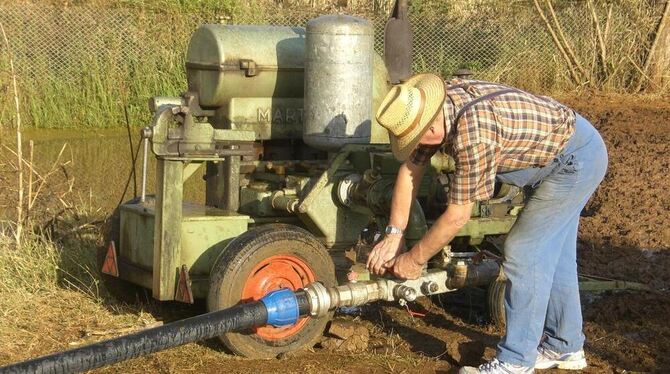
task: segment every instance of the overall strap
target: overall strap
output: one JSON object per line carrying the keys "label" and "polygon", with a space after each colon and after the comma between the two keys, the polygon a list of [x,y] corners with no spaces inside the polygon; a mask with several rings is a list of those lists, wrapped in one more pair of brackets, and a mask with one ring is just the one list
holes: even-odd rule
{"label": "overall strap", "polygon": [[492,98],[498,96],[513,92],[523,92],[519,90],[512,88],[507,88],[509,89],[504,89],[486,94],[476,98],[465,104],[457,113],[453,122],[453,126],[457,125],[460,119],[464,113],[474,105],[484,100],[487,100]]}

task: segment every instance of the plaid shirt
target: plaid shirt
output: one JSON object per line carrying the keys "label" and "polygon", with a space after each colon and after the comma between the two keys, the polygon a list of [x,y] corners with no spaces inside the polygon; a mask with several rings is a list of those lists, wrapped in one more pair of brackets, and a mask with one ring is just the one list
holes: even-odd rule
{"label": "plaid shirt", "polygon": [[477,97],[510,88],[499,84],[477,81],[455,79],[445,84],[447,94],[443,108],[448,131],[446,143],[443,147],[420,145],[410,154],[409,161],[417,165],[425,165],[439,149],[453,157],[456,163],[456,171],[449,190],[448,204],[465,204],[470,202],[486,200],[493,197],[496,173],[533,167],[546,166],[561,151],[574,131],[575,117],[574,111],[551,98],[518,91],[508,93],[475,103],[463,113],[458,123],[453,123],[460,108]]}

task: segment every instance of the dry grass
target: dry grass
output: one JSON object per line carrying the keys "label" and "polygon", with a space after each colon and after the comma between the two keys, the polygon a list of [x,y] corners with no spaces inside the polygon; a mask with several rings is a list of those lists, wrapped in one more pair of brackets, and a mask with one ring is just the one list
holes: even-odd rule
{"label": "dry grass", "polygon": [[78,346],[113,337],[152,325],[157,321],[147,310],[152,306],[144,302],[130,305],[119,302],[110,296],[101,280],[97,267],[97,254],[101,239],[99,223],[90,224],[95,221],[100,222],[100,212],[85,206],[84,202],[80,201],[53,220],[49,221],[45,230],[44,223],[35,219],[26,222],[21,248],[17,248],[13,236],[4,231],[0,233],[0,274],[3,274],[0,288],[0,365]]}
{"label": "dry grass", "polygon": [[[115,329],[124,333],[124,328],[133,327],[140,328],[156,321],[151,315],[135,308],[107,305],[79,292],[56,287],[50,290],[43,289],[34,293],[14,288],[11,292],[1,292],[0,308],[3,312],[0,321],[0,365],[18,361],[52,352],[68,349],[73,347],[116,336]],[[110,331],[107,335],[95,335],[96,331]]]}
{"label": "dry grass", "polygon": [[[97,262],[97,253],[102,241],[101,234],[104,212],[92,206],[89,199],[72,194],[74,179],[67,173],[70,162],[63,157],[68,146],[64,146],[54,161],[41,168],[19,155],[14,147],[4,143],[0,149],[0,164],[4,170],[0,183],[0,201],[5,206],[0,223],[0,317],[0,365],[72,347],[71,343],[80,344],[111,337],[119,328],[126,332],[130,329],[147,325],[156,321],[143,310],[145,304],[140,303],[132,307],[113,301],[101,282]],[[16,216],[12,204],[16,205],[16,193],[26,188],[29,198],[24,204],[26,214]],[[16,176],[21,174],[21,167],[29,175],[27,186],[22,186]],[[102,337],[94,332],[103,331]]]}

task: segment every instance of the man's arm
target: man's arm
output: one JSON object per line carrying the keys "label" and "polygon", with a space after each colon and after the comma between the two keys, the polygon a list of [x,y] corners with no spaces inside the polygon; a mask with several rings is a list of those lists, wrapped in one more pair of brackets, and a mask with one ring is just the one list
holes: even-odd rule
{"label": "man's arm", "polygon": [[469,203],[461,205],[450,204],[445,211],[431,227],[424,237],[410,250],[411,255],[416,262],[422,265],[426,263],[430,258],[436,254],[453,239],[463,226],[469,221],[474,203]]}
{"label": "man's arm", "polygon": [[400,167],[397,175],[392,198],[391,209],[389,220],[389,224],[400,228],[404,230],[408,223],[411,205],[418,193],[418,188],[426,167],[425,165],[416,165],[409,161],[405,161]]}
{"label": "man's arm", "polygon": [[393,263],[393,273],[398,277],[406,279],[416,279],[421,275],[423,266],[430,258],[436,254],[453,239],[460,229],[469,221],[472,208],[474,203],[467,203],[462,205],[450,204],[445,211],[431,227],[424,237],[409,251],[397,257]]}
{"label": "man's arm", "polygon": [[[418,192],[418,187],[425,171],[426,165],[417,165],[409,161],[405,161],[401,166],[397,175],[393,193],[389,224],[405,230],[408,222],[411,205]],[[373,273],[381,275],[385,273],[388,262],[397,256],[404,244],[403,235],[387,235],[387,236],[375,246],[368,257],[367,266]]]}
{"label": "man's arm", "polygon": [[473,205],[472,201],[478,201],[489,200],[492,196],[495,185],[496,157],[498,150],[494,144],[476,143],[458,150],[455,159],[457,165],[454,177],[451,181],[448,200],[449,204],[445,212],[439,218],[420,242],[415,245],[411,252],[413,259],[421,264],[425,263],[442,248],[451,241],[459,230],[469,221]]}

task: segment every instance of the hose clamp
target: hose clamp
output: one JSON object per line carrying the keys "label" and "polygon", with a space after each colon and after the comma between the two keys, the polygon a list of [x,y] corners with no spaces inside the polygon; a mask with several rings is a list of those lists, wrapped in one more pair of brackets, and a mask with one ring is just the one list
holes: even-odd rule
{"label": "hose clamp", "polygon": [[310,303],[310,315],[314,317],[321,317],[326,315],[330,309],[331,303],[331,298],[329,293],[326,287],[322,283],[318,282],[313,282],[307,286],[304,290],[308,296]]}

